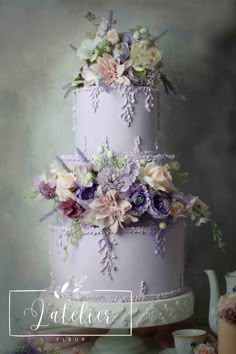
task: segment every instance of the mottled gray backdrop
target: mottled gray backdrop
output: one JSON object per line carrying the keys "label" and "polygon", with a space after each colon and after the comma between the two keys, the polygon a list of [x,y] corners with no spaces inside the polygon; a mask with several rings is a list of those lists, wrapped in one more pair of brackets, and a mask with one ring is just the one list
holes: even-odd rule
{"label": "mottled gray backdrop", "polygon": [[235,139],[236,99],[235,91],[236,75],[235,12],[233,0],[128,0],[124,1],[58,0],[0,0],[0,134],[1,168],[0,193],[1,197],[0,278],[1,289],[0,298],[0,352],[12,351],[17,340],[8,337],[8,289],[24,289],[45,288],[50,281],[49,272],[47,223],[40,224],[36,221],[49,207],[47,203],[24,200],[24,193],[31,185],[32,177],[44,171],[57,153],[70,153],[73,148],[73,140],[71,110],[71,97],[64,101],[61,87],[72,78],[78,69],[78,59],[68,47],[68,43],[78,44],[86,31],[92,28],[82,16],[89,10],[103,16],[112,7],[115,11],[119,29],[129,28],[136,24],[148,24],[154,33],[166,28],[170,31],[161,41],[168,75],[173,78],[180,94],[186,95],[186,103],[182,102],[175,97],[162,97],[162,141],[160,145],[165,152],[174,153],[192,177],[185,189],[199,195],[210,205],[215,218],[221,227],[227,247],[223,255],[212,241],[209,228],[205,226],[200,229],[189,227],[188,232],[186,268],[186,283],[192,287],[196,295],[196,315],[200,323],[206,321],[208,304],[208,284],[202,269],[213,267],[220,275],[223,292],[223,274],[236,268],[236,239],[234,230],[236,177],[236,143]]}

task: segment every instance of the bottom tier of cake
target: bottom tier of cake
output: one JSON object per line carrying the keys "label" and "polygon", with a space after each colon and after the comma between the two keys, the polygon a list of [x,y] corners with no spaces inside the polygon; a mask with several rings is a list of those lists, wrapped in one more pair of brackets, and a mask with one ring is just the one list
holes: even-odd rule
{"label": "bottom tier of cake", "polygon": [[117,234],[105,233],[97,228],[83,229],[83,234],[76,244],[67,244],[70,236],[70,224],[54,225],[49,226],[50,236],[49,246],[52,277],[51,288],[55,290],[61,295],[72,300],[81,300],[120,302],[130,301],[130,297],[134,301],[154,300],[173,297],[183,293],[184,247],[185,222],[177,222],[166,230],[164,237],[159,238],[160,234],[153,225],[149,226],[127,227]]}

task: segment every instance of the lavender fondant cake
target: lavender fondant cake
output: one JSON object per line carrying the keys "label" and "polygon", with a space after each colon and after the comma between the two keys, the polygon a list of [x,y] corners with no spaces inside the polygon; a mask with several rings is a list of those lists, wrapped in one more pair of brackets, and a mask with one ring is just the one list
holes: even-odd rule
{"label": "lavender fondant cake", "polygon": [[98,20],[95,15],[89,13],[86,18],[96,25],[96,31],[90,33],[78,48],[71,46],[82,62],[80,72],[68,87],[68,93],[72,91],[73,99],[73,116],[75,136],[75,150],[73,155],[57,156],[57,161],[52,164],[48,175],[42,175],[35,179],[33,195],[37,198],[42,198],[54,201],[54,208],[40,220],[44,220],[56,213],[56,222],[49,225],[49,244],[52,279],[51,288],[60,293],[61,287],[67,288],[71,300],[87,299],[105,301],[129,301],[131,297],[135,301],[139,301],[173,297],[184,292],[184,245],[186,218],[190,219],[198,225],[210,221],[215,239],[222,246],[220,231],[212,220],[208,207],[197,197],[180,192],[179,186],[186,178],[174,156],[162,154],[158,151],[159,107],[159,94],[162,83],[166,91],[175,91],[163,71],[163,61],[158,46],[161,35],[151,35],[147,27],[138,26],[128,32],[118,33],[113,26],[115,22],[111,14],[97,25]]}

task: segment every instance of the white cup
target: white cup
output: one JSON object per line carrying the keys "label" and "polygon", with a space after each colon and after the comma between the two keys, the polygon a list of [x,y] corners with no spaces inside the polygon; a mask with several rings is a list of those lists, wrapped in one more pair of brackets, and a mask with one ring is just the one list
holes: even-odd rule
{"label": "white cup", "polygon": [[175,346],[175,347],[177,354],[193,354],[194,352],[194,347],[199,344],[204,343],[205,340],[207,336],[207,332],[203,330],[195,329],[186,329],[182,330],[178,330],[173,332],[172,334],[174,338]]}

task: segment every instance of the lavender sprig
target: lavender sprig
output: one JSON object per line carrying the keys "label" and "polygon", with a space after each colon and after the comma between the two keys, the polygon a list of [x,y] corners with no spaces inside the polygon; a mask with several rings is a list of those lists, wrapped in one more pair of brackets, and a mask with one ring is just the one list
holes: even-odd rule
{"label": "lavender sprig", "polygon": [[71,171],[64,161],[57,155],[56,158],[60,163],[65,170],[69,173],[71,172]]}
{"label": "lavender sprig", "polygon": [[168,29],[164,29],[166,30],[161,31],[157,36],[153,38],[153,42],[156,42],[164,36],[168,31]]}
{"label": "lavender sprig", "polygon": [[108,31],[112,28],[113,22],[113,10],[110,10],[110,12],[108,18],[107,31]]}
{"label": "lavender sprig", "polygon": [[83,152],[77,147],[76,146],[76,151],[79,158],[85,163],[89,163],[89,161]]}
{"label": "lavender sprig", "polygon": [[60,208],[60,206],[55,207],[54,209],[47,213],[42,216],[39,220],[39,222],[43,222],[44,221],[55,214]]}
{"label": "lavender sprig", "polygon": [[76,53],[78,48],[72,44],[70,42],[69,47]]}

